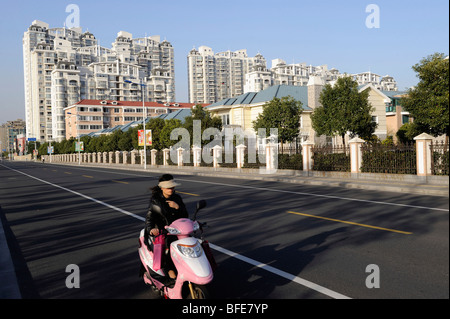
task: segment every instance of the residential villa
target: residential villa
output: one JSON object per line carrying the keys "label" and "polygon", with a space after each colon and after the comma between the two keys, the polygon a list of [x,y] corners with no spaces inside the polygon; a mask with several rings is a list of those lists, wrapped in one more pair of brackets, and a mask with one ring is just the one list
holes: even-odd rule
{"label": "residential villa", "polygon": [[[303,110],[300,121],[300,132],[299,136],[301,142],[309,141],[319,145],[328,144],[339,145],[343,143],[341,137],[332,137],[318,136],[312,127],[311,121],[310,117],[316,107],[320,106],[319,100],[320,94],[324,87],[324,83],[321,77],[311,76],[307,86],[275,85],[256,93],[252,92],[246,93],[236,97],[222,100],[212,104],[207,107],[213,116],[217,116],[221,118],[225,127],[240,127],[243,131],[250,130],[254,132],[252,122],[256,120],[258,116],[263,110],[263,105],[275,98],[279,98],[290,96],[302,103]],[[369,95],[368,100],[374,109],[372,113],[372,120],[378,124],[374,133],[380,140],[384,140],[389,136],[394,136],[398,129],[405,121],[409,121],[409,113],[402,111],[399,103],[402,92],[384,91],[378,89],[371,83],[359,86],[359,91],[369,90]],[[346,140],[349,141],[349,136],[346,136]]]}

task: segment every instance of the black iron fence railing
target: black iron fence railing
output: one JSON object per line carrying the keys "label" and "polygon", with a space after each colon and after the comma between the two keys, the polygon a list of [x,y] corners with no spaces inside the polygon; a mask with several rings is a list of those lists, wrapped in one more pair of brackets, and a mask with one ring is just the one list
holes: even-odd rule
{"label": "black iron fence railing", "polygon": [[410,144],[387,145],[381,144],[365,144],[361,146],[362,156],[362,165],[361,170],[362,172],[375,173],[404,174],[417,174],[416,159],[416,147],[414,143]]}
{"label": "black iron fence railing", "polygon": [[449,175],[449,144],[443,141],[430,144],[431,156],[431,171],[433,175]]}
{"label": "black iron fence railing", "polygon": [[327,145],[323,146],[315,146],[312,148],[314,164],[313,165],[313,171],[333,171],[350,172],[350,151],[348,146],[336,146]]}

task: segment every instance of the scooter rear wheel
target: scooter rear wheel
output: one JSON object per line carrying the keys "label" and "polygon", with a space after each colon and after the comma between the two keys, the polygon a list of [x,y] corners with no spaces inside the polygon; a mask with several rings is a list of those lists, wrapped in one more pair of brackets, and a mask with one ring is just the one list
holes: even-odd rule
{"label": "scooter rear wheel", "polygon": [[200,285],[192,284],[192,292],[193,292],[195,296],[192,296],[190,289],[187,297],[187,299],[210,299],[210,295],[206,286]]}

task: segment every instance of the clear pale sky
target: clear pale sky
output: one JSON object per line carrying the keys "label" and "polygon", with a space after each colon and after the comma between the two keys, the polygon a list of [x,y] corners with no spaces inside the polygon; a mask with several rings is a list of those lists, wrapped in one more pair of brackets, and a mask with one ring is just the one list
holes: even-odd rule
{"label": "clear pale sky", "polygon": [[[120,30],[132,33],[134,37],[160,35],[162,40],[167,39],[175,48],[176,98],[177,102],[188,102],[187,55],[192,48],[204,45],[211,47],[214,52],[245,49],[250,57],[260,53],[266,58],[269,69],[272,59],[280,58],[289,63],[306,63],[314,66],[327,64],[329,68],[336,68],[342,73],[355,73],[371,71],[382,76],[389,74],[396,79],[400,91],[417,84],[417,78],[411,67],[425,57],[436,52],[449,54],[449,4],[447,0],[344,0],[340,1],[322,0],[309,1],[293,0],[229,0],[225,1],[203,0],[138,1],[96,0],[49,0],[37,1],[25,0],[7,1],[1,0],[0,27],[1,32],[0,61],[1,76],[0,81],[0,123],[25,117],[23,78],[23,64],[22,41],[23,34],[35,19],[49,23],[50,28],[62,27],[70,13],[66,12],[68,4],[77,4],[80,10],[80,25],[84,31],[89,30],[100,41],[100,45],[110,48]],[[366,21],[374,11],[366,12],[366,7],[373,3],[379,7],[379,28],[367,28]]]}

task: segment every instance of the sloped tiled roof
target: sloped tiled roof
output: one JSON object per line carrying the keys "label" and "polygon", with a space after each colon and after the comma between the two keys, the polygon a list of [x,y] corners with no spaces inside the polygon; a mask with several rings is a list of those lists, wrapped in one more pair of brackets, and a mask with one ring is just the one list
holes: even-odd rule
{"label": "sloped tiled roof", "polygon": [[[92,100],[84,99],[72,105],[101,106],[109,106],[113,107],[115,106],[142,107],[143,104],[142,101],[121,101],[105,100],[107,104],[102,104],[102,100]],[[169,105],[165,105],[165,103],[153,102],[145,102],[145,107],[153,107],[186,108],[191,108],[200,103],[194,103],[174,102],[166,103]],[[199,104],[203,106],[207,106],[209,104]]]}
{"label": "sloped tiled roof", "polygon": [[259,103],[263,103],[271,101],[274,97],[279,98],[290,96],[299,101],[302,102],[302,106],[304,110],[312,110],[308,106],[308,96],[307,92],[308,88],[305,86],[297,86],[279,85],[269,87],[269,88],[256,93],[255,92],[251,92],[243,94],[234,98],[230,98],[222,100],[207,106],[207,108],[221,106],[228,106],[245,104],[250,105]]}

